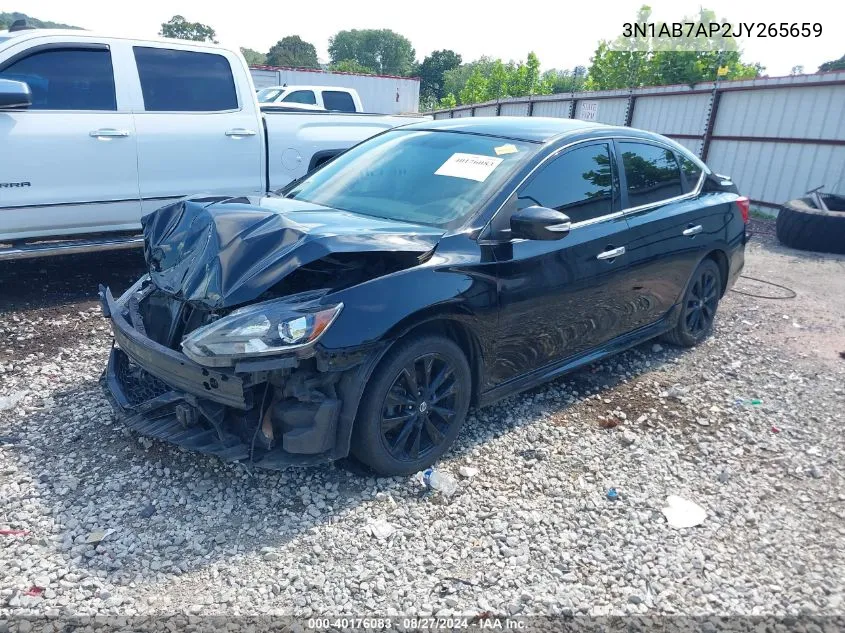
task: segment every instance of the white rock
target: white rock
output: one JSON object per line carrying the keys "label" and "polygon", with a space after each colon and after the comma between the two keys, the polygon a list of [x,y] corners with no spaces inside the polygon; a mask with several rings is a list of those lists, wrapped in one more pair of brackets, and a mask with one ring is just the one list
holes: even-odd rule
{"label": "white rock", "polygon": [[687,528],[697,526],[704,522],[707,516],[706,510],[697,504],[681,497],[674,495],[669,495],[666,500],[667,506],[662,508],[662,512],[666,518],[669,525],[674,528]]}
{"label": "white rock", "polygon": [[461,476],[468,479],[475,477],[479,473],[479,469],[474,467],[468,466],[461,466],[458,471]]}
{"label": "white rock", "polygon": [[391,536],[396,530],[395,526],[383,519],[371,520],[367,525],[367,531],[373,536],[379,540],[384,540]]}

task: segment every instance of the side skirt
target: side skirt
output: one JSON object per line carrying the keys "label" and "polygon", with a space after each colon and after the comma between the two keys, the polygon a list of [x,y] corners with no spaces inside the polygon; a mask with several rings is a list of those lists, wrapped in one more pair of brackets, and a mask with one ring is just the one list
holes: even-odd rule
{"label": "side skirt", "polygon": [[607,342],[600,347],[543,367],[508,381],[480,394],[478,406],[486,406],[504,398],[547,382],[587,365],[624,351],[641,343],[656,337],[672,329],[676,324],[679,312],[679,305],[675,305],[663,318],[656,322],[620,336]]}

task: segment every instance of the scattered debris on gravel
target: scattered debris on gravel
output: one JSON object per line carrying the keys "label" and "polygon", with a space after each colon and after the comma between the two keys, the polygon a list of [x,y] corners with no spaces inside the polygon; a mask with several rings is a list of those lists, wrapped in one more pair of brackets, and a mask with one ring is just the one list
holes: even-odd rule
{"label": "scattered debris on gravel", "polygon": [[[845,346],[845,258],[792,251],[756,241],[748,247],[747,273],[792,287],[799,295],[792,301],[762,300],[730,293],[723,301],[714,337],[689,352],[652,342],[535,390],[472,412],[456,446],[434,470],[455,484],[454,495],[421,485],[415,477],[374,478],[352,463],[279,472],[251,470],[137,436],[116,423],[97,383],[112,340],[94,300],[98,280],[123,288],[137,278],[141,261],[125,255],[2,265],[0,277],[0,619],[12,615],[167,615],[175,618],[204,615],[449,614],[729,614],[762,615],[841,614],[845,608],[845,365],[837,355]],[[696,504],[695,527],[671,527],[663,513],[673,496]]]}

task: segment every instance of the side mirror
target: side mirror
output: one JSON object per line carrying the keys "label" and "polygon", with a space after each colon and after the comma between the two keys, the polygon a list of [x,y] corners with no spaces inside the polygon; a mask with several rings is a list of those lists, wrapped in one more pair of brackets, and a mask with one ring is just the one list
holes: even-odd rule
{"label": "side mirror", "polygon": [[513,237],[534,240],[557,240],[563,238],[569,233],[571,226],[570,218],[564,213],[548,208],[540,206],[530,206],[514,213],[510,218],[511,233]]}
{"label": "side mirror", "polygon": [[32,94],[30,88],[27,83],[13,80],[0,79],[0,109],[19,108],[26,108],[32,105]]}

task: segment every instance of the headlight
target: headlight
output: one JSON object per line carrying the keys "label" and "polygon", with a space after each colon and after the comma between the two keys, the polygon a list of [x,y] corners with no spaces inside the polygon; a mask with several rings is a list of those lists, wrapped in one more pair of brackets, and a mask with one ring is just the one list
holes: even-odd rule
{"label": "headlight", "polygon": [[242,308],[215,322],[194,331],[182,341],[182,347],[185,354],[198,363],[208,366],[229,366],[240,359],[261,357],[278,354],[312,345],[333,322],[343,307],[342,303],[330,306],[291,304],[289,300],[277,300]]}

